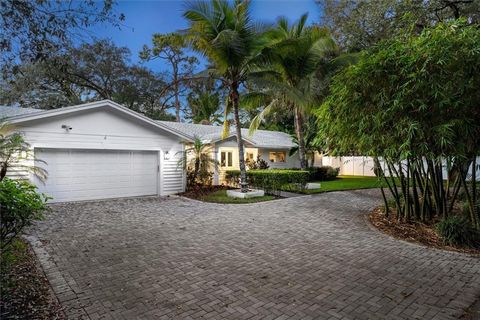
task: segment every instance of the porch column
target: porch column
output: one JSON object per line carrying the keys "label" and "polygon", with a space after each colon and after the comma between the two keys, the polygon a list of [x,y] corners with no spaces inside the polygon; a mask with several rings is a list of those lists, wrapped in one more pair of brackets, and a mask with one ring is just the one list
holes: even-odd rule
{"label": "porch column", "polygon": [[214,167],[213,185],[219,185],[219,180],[218,159],[218,151],[216,147],[216,144],[213,144],[212,151],[213,149],[213,159],[215,160]]}

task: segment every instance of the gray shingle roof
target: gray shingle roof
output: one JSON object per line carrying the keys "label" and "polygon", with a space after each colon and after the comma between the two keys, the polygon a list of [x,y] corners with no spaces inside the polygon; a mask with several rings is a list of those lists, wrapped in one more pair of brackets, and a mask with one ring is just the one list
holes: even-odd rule
{"label": "gray shingle roof", "polygon": [[34,113],[44,111],[44,110],[30,108],[26,108],[9,106],[0,106],[0,119],[3,118],[7,118],[21,115]]}
{"label": "gray shingle roof", "polygon": [[[256,130],[252,136],[248,136],[248,129],[243,128],[242,131],[242,137],[247,140],[252,142],[256,147],[273,148],[291,148],[295,146],[290,135],[283,132],[263,130]],[[223,130],[222,126],[195,124],[164,121],[158,121],[161,123],[176,131],[180,132],[191,137],[192,139],[196,136],[207,142],[221,140]],[[230,134],[234,135],[235,132],[233,126],[230,130]]]}
{"label": "gray shingle roof", "polygon": [[[170,129],[193,139],[197,137],[209,142],[222,140],[223,126],[219,126],[196,124],[165,121],[157,121]],[[260,130],[256,130],[252,136],[248,136],[248,129],[242,129],[242,137],[257,147],[283,149],[288,149],[295,146],[290,135],[286,133],[276,131]],[[36,113],[46,111],[40,109],[26,108],[7,106],[0,106],[0,118],[8,118],[28,114]],[[230,131],[230,136],[234,136],[235,131],[233,126]]]}

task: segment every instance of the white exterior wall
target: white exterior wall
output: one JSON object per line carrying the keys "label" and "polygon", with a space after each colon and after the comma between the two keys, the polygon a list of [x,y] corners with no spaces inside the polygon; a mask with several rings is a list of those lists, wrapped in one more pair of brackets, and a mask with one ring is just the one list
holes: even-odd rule
{"label": "white exterior wall", "polygon": [[[245,153],[250,152],[254,154],[254,159],[256,160],[258,155],[268,163],[270,169],[280,169],[297,168],[300,166],[298,155],[288,156],[289,150],[254,148],[245,143],[244,148]],[[214,184],[223,184],[225,181],[225,173],[229,170],[239,170],[239,159],[237,143],[234,137],[229,139],[216,143],[214,149],[215,159],[220,163],[221,157],[220,153],[223,151],[228,151],[232,152],[232,167],[221,167],[218,164],[218,169],[215,175]],[[286,152],[286,162],[270,162],[269,157],[269,152]]]}
{"label": "white exterior wall", "polygon": [[[176,165],[184,147],[180,138],[168,132],[150,125],[140,120],[113,109],[112,108],[80,111],[66,115],[52,117],[16,124],[17,131],[22,132],[26,140],[33,148],[91,149],[110,150],[134,150],[157,151],[159,160],[159,171],[158,175],[159,195],[166,195],[184,191],[185,186],[183,170]],[[69,132],[61,128],[63,124],[73,128]]]}
{"label": "white exterior wall", "polygon": [[[267,162],[271,170],[272,169],[281,169],[298,168],[300,167],[300,163],[299,159],[298,154],[292,155],[294,156],[289,156],[289,150],[287,149],[283,150],[273,149],[259,149],[259,153],[261,158]],[[270,162],[269,155],[270,152],[285,152],[286,156],[285,162]]]}

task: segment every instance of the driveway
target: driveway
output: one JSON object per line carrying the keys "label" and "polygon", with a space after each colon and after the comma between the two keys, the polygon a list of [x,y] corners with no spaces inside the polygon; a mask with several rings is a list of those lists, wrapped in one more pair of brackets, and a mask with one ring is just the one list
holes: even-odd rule
{"label": "driveway", "polygon": [[456,319],[480,296],[480,258],[422,247],[393,239],[374,230],[366,223],[364,214],[381,202],[377,190],[365,190],[321,194],[246,205],[227,205],[203,203],[181,198],[142,198],[52,205],[53,211],[31,231],[30,240],[57,295],[70,319],[379,319]]}

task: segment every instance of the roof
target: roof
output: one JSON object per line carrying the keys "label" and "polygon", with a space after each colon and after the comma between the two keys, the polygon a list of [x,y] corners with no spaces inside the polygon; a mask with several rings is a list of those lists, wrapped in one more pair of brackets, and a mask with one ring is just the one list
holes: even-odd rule
{"label": "roof", "polygon": [[43,110],[35,109],[31,108],[27,108],[8,106],[0,106],[0,118],[8,118],[26,114],[30,114],[45,111]]}
{"label": "roof", "polygon": [[[165,121],[155,121],[151,119],[109,100],[103,100],[96,102],[88,103],[80,105],[50,110],[5,106],[0,106],[0,118],[7,118],[14,123],[33,120],[87,109],[91,109],[101,107],[110,107],[119,110],[163,129],[179,136],[187,140],[193,141],[197,137],[208,143],[214,143],[222,140],[223,126],[206,125]],[[290,135],[284,132],[263,130],[256,130],[251,137],[248,134],[248,129],[242,128],[242,139],[256,147],[279,149],[289,149],[295,146]],[[235,132],[232,127],[230,133],[227,139],[235,136]]]}
{"label": "roof", "polygon": [[28,108],[24,108],[4,106],[0,107],[0,118],[7,118],[10,123],[14,124],[61,115],[75,113],[75,112],[102,108],[109,108],[120,112],[150,125],[156,127],[180,137],[187,141],[192,141],[189,135],[186,135],[178,131],[170,129],[170,127],[166,126],[143,115],[109,100],[102,100],[99,101],[61,108],[48,110],[44,110]]}
{"label": "roof", "polygon": [[[264,130],[256,130],[251,137],[248,134],[248,129],[242,127],[242,138],[246,141],[257,147],[281,149],[279,148],[288,149],[295,146],[290,135],[284,132]],[[175,130],[188,135],[193,139],[197,137],[206,142],[216,142],[222,140],[223,126],[208,125],[185,123],[165,121],[157,121]],[[234,128],[231,128],[229,136],[226,138],[234,137],[235,133]]]}

